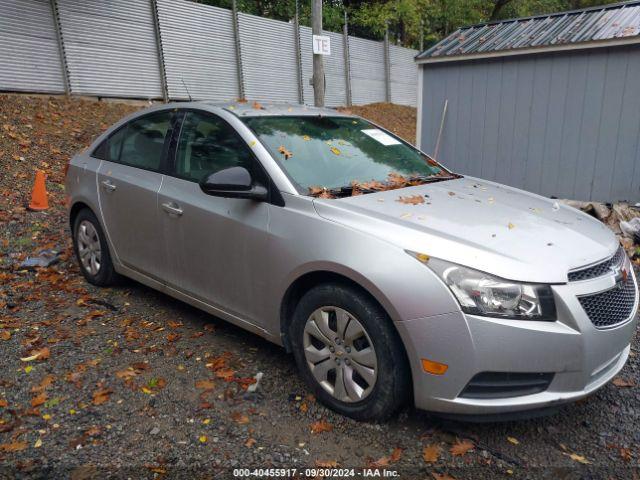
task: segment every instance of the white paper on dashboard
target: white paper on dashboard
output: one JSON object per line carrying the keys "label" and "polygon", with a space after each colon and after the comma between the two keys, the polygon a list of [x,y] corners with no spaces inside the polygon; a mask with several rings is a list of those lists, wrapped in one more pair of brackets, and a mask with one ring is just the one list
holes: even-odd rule
{"label": "white paper on dashboard", "polygon": [[363,129],[362,132],[374,139],[385,146],[396,145],[400,144],[401,142],[397,140],[385,132],[381,130],[377,129]]}

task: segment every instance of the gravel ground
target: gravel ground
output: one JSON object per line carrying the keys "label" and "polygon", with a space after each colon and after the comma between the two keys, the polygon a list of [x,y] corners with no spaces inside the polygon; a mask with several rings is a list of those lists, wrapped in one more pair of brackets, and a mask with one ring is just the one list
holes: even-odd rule
{"label": "gravel ground", "polygon": [[[550,417],[509,423],[470,424],[441,419],[408,407],[385,424],[359,423],[335,414],[317,403],[297,376],[292,356],[258,337],[130,280],[115,288],[98,289],[83,281],[71,250],[65,216],[62,167],[65,161],[109,124],[140,105],[19,96],[0,96],[0,352],[0,477],[63,478],[129,477],[134,478],[230,478],[234,468],[281,468],[330,467],[356,468],[356,477],[365,468],[381,468],[405,478],[639,478],[640,406],[638,339],[634,340],[631,357],[616,383]],[[47,170],[51,208],[41,214],[25,210],[35,168]],[[17,265],[26,257],[49,247],[63,251],[59,264],[37,271],[21,270]],[[258,371],[264,374],[256,394],[245,390]]]}

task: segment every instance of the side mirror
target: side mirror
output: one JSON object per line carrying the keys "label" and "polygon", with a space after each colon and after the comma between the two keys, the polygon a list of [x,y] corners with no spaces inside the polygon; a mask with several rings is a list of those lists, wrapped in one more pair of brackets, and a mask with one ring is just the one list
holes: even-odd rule
{"label": "side mirror", "polygon": [[266,201],[268,198],[268,191],[264,186],[254,182],[249,172],[246,168],[238,166],[224,169],[209,175],[200,182],[200,187],[204,193],[214,196],[229,198],[235,198],[250,199],[258,201]]}

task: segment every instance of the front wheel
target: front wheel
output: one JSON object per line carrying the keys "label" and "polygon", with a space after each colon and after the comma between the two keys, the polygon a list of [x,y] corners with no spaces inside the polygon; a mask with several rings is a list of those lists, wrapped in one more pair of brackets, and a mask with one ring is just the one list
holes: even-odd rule
{"label": "front wheel", "polygon": [[325,284],[313,288],[303,296],[295,310],[290,332],[294,355],[301,374],[321,402],[339,413],[360,420],[382,420],[393,414],[408,398],[411,388],[410,373],[402,344],[387,314],[367,295],[355,288],[339,284]]}

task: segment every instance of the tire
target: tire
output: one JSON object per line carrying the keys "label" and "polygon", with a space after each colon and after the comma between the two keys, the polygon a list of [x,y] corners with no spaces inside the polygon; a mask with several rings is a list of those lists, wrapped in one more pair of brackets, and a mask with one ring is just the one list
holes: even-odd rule
{"label": "tire", "polygon": [[[90,283],[97,286],[104,287],[114,285],[117,281],[119,277],[114,268],[105,236],[99,222],[91,210],[85,208],[78,213],[74,221],[73,228],[73,241],[75,253],[82,273],[86,280]],[[93,264],[90,259],[87,265],[86,256],[95,258],[99,261]],[[97,265],[97,269],[93,267]],[[85,259],[83,262],[83,255]]]}
{"label": "tire", "polygon": [[[403,345],[388,316],[380,306],[359,289],[338,283],[329,283],[314,287],[302,297],[295,309],[290,327],[291,343],[296,362],[303,378],[312,389],[319,401],[339,413],[358,420],[385,420],[405,404],[411,393],[411,374]],[[335,333],[335,337],[331,340],[326,333]],[[339,385],[341,378],[344,389]]]}

